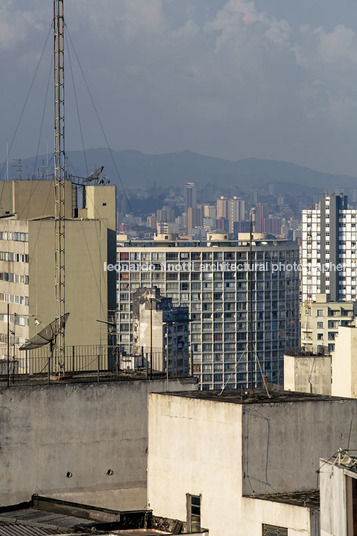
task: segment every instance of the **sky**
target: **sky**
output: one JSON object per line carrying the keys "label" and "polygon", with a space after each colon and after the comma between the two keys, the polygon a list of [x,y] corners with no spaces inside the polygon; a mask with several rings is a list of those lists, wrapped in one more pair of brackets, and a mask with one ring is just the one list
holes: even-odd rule
{"label": "sky", "polygon": [[[233,160],[252,157],[282,160],[324,171],[357,176],[357,0],[180,0],[65,0],[66,40],[66,150],[106,146],[106,140],[114,150],[133,149],[154,154],[186,150]],[[52,151],[53,141],[52,36],[51,32],[52,0],[0,0],[0,68],[1,72],[0,131],[0,161],[5,159],[7,142],[10,148],[9,161]]]}

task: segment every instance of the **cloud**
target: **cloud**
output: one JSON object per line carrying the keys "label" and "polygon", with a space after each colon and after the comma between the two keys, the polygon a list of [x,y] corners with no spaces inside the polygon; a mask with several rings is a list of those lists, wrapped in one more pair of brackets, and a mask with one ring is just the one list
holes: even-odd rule
{"label": "cloud", "polygon": [[296,58],[296,64],[302,68],[310,81],[310,86],[314,91],[314,101],[318,104],[313,114],[314,118],[322,113],[333,120],[349,120],[357,108],[357,100],[354,88],[357,82],[355,73],[357,61],[357,36],[354,30],[339,23],[330,32],[322,27],[311,28],[308,24],[300,27],[298,37],[292,48]]}
{"label": "cloud", "polygon": [[289,23],[284,19],[279,20],[274,17],[270,17],[264,12],[257,12],[254,2],[246,2],[243,0],[229,0],[217,14],[213,21],[206,23],[206,30],[218,32],[219,36],[217,40],[217,49],[230,42],[234,38],[239,38],[240,34],[240,30],[246,26],[254,26],[248,31],[260,36],[262,42],[266,41],[278,44],[283,44],[287,43],[291,32]]}
{"label": "cloud", "polygon": [[[232,158],[254,155],[299,161],[299,152],[307,164],[317,160],[316,147],[320,136],[330,147],[328,158],[337,152],[330,141],[337,120],[351,132],[357,122],[356,99],[354,92],[356,86],[357,38],[355,30],[340,23],[328,29],[319,24],[312,25],[308,12],[304,13],[306,24],[300,27],[291,15],[282,16],[267,3],[239,0],[100,0],[67,0],[65,6],[66,23],[84,71],[115,148],[126,147],[155,152],[185,148]],[[45,9],[43,0],[2,0],[0,10],[0,50],[2,71],[10,68],[14,79],[19,68],[17,86],[22,83],[23,69],[36,64],[52,15],[50,1]],[[85,132],[91,146],[100,145],[96,128],[88,127]],[[81,96],[80,103],[89,117],[89,109]],[[10,80],[7,91],[11,94]]]}
{"label": "cloud", "polygon": [[[162,32],[165,26],[165,18],[162,10],[169,0],[137,0],[133,1],[127,0],[103,0],[99,6],[97,1],[93,0],[77,0],[76,2],[68,6],[67,11],[69,11],[72,23],[78,26],[84,22],[84,28],[89,25],[91,31],[93,31],[97,38],[104,39],[108,41],[119,41],[123,38],[128,41],[138,38],[142,42],[143,37],[149,34],[153,34]],[[83,12],[87,14],[83,19]]]}
{"label": "cloud", "polygon": [[300,40],[296,44],[294,48],[296,53],[297,63],[307,69],[318,67],[320,65],[328,65],[332,68],[343,65],[357,63],[357,36],[354,30],[339,23],[332,31],[328,32],[322,26],[312,29],[309,25],[305,25],[300,28]]}

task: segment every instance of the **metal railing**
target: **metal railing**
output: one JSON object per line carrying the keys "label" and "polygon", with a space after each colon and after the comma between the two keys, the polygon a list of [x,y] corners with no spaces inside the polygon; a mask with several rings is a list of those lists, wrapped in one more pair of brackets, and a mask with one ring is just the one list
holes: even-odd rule
{"label": "metal railing", "polygon": [[[153,349],[151,355],[143,350],[140,355],[126,355],[119,346],[101,345],[87,345],[65,346],[64,367],[61,367],[56,357],[52,355],[49,346],[31,350],[20,351],[18,346],[11,345],[9,354],[7,354],[7,345],[0,345],[0,383],[7,381],[7,385],[21,381],[26,381],[30,378],[49,383],[61,375],[77,377],[81,375],[97,373],[98,377],[114,373],[129,373],[142,372],[148,377],[153,377],[153,373],[166,373],[166,362],[162,355],[157,349]],[[169,356],[169,364],[178,365],[179,371],[170,370],[170,375],[189,375],[189,367],[182,367],[183,362],[188,363],[189,355],[180,351]],[[155,368],[156,363],[164,363],[164,369]]]}
{"label": "metal railing", "polygon": [[[15,376],[25,375],[46,374],[52,375],[60,372],[59,365],[56,358],[51,355],[50,347],[48,346],[32,350],[20,351],[18,346],[11,346],[9,356],[5,346],[0,346],[0,375]],[[97,345],[78,345],[76,346],[66,346],[64,358],[64,372],[68,373],[81,372],[106,371],[119,370],[119,349],[117,346]]]}

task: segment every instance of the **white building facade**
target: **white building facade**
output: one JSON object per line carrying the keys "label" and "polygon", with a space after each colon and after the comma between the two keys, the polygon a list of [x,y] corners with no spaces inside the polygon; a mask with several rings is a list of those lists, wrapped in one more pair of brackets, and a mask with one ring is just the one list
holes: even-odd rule
{"label": "white building facade", "polygon": [[[149,395],[148,504],[155,514],[190,521],[193,513],[192,500],[198,506],[196,523],[208,529],[211,536],[320,536],[320,519],[319,510],[317,473],[323,474],[319,457],[329,458],[340,447],[356,441],[356,428],[351,425],[357,402],[355,400],[281,392],[270,392],[270,398],[261,391],[252,397],[241,395],[239,391],[199,392],[180,395]],[[321,534],[331,536],[348,536],[345,532],[326,532]],[[330,501],[330,511],[336,506]]]}
{"label": "white building facade", "polygon": [[357,209],[348,209],[347,197],[342,195],[323,195],[317,208],[303,211],[302,216],[302,301],[310,300],[315,301],[317,294],[327,294],[331,301],[355,301],[357,294],[357,282],[356,278],[357,260]]}

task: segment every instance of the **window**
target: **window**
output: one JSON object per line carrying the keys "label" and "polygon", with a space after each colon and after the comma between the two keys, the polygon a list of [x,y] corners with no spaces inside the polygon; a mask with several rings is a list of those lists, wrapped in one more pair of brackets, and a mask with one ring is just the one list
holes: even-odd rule
{"label": "window", "polygon": [[264,524],[262,526],[262,535],[265,536],[288,536],[288,530],[287,528],[270,525]]}
{"label": "window", "polygon": [[187,523],[188,525],[187,530],[193,533],[197,533],[201,531],[201,496],[192,495],[187,493]]}
{"label": "window", "polygon": [[323,310],[319,309],[317,311],[317,317],[322,317],[323,315]]}

